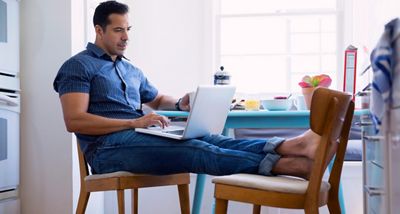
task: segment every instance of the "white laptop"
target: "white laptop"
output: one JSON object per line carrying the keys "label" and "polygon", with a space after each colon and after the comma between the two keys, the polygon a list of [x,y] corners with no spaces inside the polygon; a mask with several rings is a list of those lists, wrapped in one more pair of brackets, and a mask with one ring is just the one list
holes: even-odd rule
{"label": "white laptop", "polygon": [[224,86],[218,85],[216,86],[199,86],[197,89],[191,110],[186,123],[179,126],[173,123],[169,126],[163,129],[160,127],[136,128],[135,131],[137,132],[149,134],[181,140],[202,137],[211,134],[220,134],[223,130],[230,107],[235,91],[235,86]]}

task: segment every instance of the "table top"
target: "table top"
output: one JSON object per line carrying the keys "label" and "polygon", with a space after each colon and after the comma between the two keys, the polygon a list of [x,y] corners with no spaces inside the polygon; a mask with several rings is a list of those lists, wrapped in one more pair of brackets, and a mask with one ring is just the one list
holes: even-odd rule
{"label": "table top", "polygon": [[[265,110],[253,111],[235,110],[229,112],[225,126],[225,128],[304,128],[309,127],[309,117],[310,111],[307,110],[303,111],[271,111]],[[157,113],[161,114],[168,117],[187,117],[189,114],[189,112],[177,111],[157,111]],[[360,109],[355,111],[354,115],[359,116],[369,114],[369,109]]]}
{"label": "table top", "polygon": [[[267,116],[271,117],[278,116],[308,116],[310,112],[309,110],[303,110],[299,111],[295,110],[291,111],[271,111],[265,110],[253,111],[237,110],[233,110],[228,113],[228,117],[254,117]],[[158,114],[161,114],[168,117],[187,117],[189,114],[189,112],[183,111],[157,111]],[[359,116],[362,115],[369,114],[369,110],[367,109],[356,109],[354,113],[354,114]]]}

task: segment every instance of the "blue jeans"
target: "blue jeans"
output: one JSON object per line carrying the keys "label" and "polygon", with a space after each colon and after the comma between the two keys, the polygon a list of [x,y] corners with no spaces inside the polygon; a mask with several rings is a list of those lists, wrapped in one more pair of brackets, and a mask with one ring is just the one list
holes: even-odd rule
{"label": "blue jeans", "polygon": [[145,134],[137,133],[133,130],[124,130],[100,137],[95,141],[96,147],[91,154],[86,157],[94,172],[99,174],[119,171],[128,171],[136,173],[157,174],[166,174],[188,172],[215,175],[224,175],[236,173],[245,173],[271,175],[271,170],[280,157],[279,155],[275,153],[275,148],[282,143],[285,139],[276,137],[269,139],[243,139],[237,140],[220,135],[211,135],[199,138],[187,140],[177,140]]}

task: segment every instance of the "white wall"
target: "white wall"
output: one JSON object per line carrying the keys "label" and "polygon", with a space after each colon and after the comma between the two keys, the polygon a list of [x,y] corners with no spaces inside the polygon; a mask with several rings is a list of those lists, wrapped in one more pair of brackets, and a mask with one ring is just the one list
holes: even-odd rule
{"label": "white wall", "polygon": [[[370,64],[370,54],[377,43],[384,30],[384,25],[393,19],[400,16],[400,2],[397,0],[352,0],[348,1],[346,0],[346,7],[348,7],[345,25],[345,35],[344,42],[345,46],[352,44],[358,48],[358,55],[357,72],[360,73]],[[357,76],[357,91],[366,86],[372,77],[372,71],[370,68],[370,72],[362,76]]]}
{"label": "white wall", "polygon": [[71,2],[67,0],[28,0],[20,2],[21,56],[21,79],[22,97],[21,132],[21,209],[22,213],[38,213],[42,214],[63,213],[72,213],[72,164],[71,135],[66,132],[63,121],[58,96],[52,89],[52,83],[57,71],[65,59],[71,56]]}
{"label": "white wall", "polygon": [[348,30],[352,36],[351,38],[352,42],[359,46],[365,45],[371,50],[376,44],[379,38],[382,34],[384,29],[384,25],[393,19],[400,16],[400,2],[397,0],[353,0],[353,17],[352,28]]}
{"label": "white wall", "polygon": [[[126,56],[131,59],[134,64],[141,68],[151,81],[159,88],[160,92],[173,95],[177,97],[183,96],[185,92],[192,90],[200,83],[207,84],[212,84],[212,66],[210,66],[212,58],[212,53],[206,42],[211,34],[211,26],[209,22],[205,17],[207,11],[205,7],[209,4],[210,0],[171,0],[167,1],[151,0],[137,0],[133,1],[129,1],[131,22],[132,26],[131,40]],[[204,52],[210,51],[207,55]]]}

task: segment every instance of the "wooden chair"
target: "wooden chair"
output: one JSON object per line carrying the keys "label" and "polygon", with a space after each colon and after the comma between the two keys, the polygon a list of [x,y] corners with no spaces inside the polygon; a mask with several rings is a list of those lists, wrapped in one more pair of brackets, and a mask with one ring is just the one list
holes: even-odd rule
{"label": "wooden chair", "polygon": [[[354,110],[354,104],[351,100],[351,95],[336,91],[324,88],[319,88],[315,90],[312,100],[310,118],[310,127],[316,133],[322,136],[320,143],[316,151],[315,157],[309,182],[303,179],[286,176],[267,176],[244,174],[237,174],[218,177],[213,179],[215,186],[216,210],[216,214],[227,213],[228,200],[243,202],[253,204],[253,214],[260,213],[261,205],[275,207],[297,209],[304,209],[306,213],[315,214],[319,212],[318,208],[327,204],[330,213],[341,213],[338,195],[340,179],[348,137]],[[331,173],[330,172],[329,181],[321,181],[327,166],[328,152],[331,142],[339,142]]]}
{"label": "wooden chair", "polygon": [[85,213],[86,208],[89,198],[90,192],[116,190],[117,191],[118,205],[118,210],[119,214],[125,214],[124,203],[124,189],[132,189],[132,213],[137,214],[138,212],[138,188],[172,185],[178,185],[181,214],[190,214],[189,188],[190,178],[188,173],[175,174],[158,176],[158,175],[135,174],[128,172],[122,171],[111,173],[103,174],[89,175],[88,165],[78,143],[77,147],[78,151],[81,185],[78,205],[76,211],[77,214],[81,214]]}

